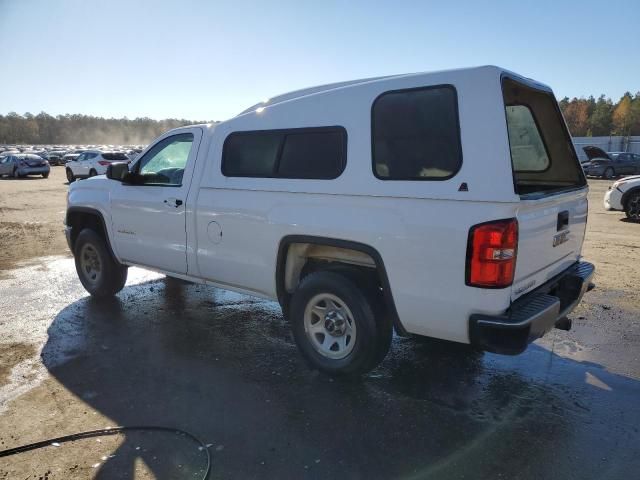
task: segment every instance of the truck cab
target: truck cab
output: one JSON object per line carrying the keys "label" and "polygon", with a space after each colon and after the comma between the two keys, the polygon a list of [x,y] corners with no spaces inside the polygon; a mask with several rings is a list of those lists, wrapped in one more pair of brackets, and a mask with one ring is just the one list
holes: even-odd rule
{"label": "truck cab", "polygon": [[112,163],[105,174],[75,183],[69,189],[66,231],[81,282],[93,296],[114,295],[124,287],[128,266],[142,266],[175,277],[278,301],[291,325],[300,352],[312,366],[330,374],[363,373],[375,367],[387,355],[393,334],[426,336],[470,344],[489,351],[514,355],[554,327],[569,328],[567,316],[591,286],[595,268],[580,257],[587,219],[587,184],[551,88],[500,68],[489,66],[476,68],[350,81],[292,92],[251,107],[230,120],[212,125],[196,125],[169,131],[151,143],[130,166]]}

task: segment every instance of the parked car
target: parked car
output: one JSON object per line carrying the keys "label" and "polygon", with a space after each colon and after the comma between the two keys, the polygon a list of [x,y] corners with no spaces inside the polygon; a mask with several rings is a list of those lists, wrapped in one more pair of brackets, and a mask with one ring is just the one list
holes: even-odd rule
{"label": "parked car", "polygon": [[49,163],[38,155],[32,154],[24,154],[11,154],[3,157],[0,161],[0,176],[12,176],[15,178],[31,175],[41,175],[45,178],[49,177],[50,170]]}
{"label": "parked car", "polygon": [[620,175],[631,175],[640,173],[640,155],[626,152],[605,152],[601,149],[593,146],[589,146],[582,148],[590,161],[587,163],[583,163],[583,168],[587,176],[593,176],[610,179]]}
{"label": "parked car", "polygon": [[613,183],[605,194],[604,201],[604,206],[606,210],[611,210],[624,211],[629,219],[640,221],[640,175],[625,177]]}
{"label": "parked car", "polygon": [[553,327],[569,329],[568,315],[591,285],[595,267],[582,259],[581,252],[588,210],[586,180],[551,88],[494,66],[477,68],[369,79],[311,88],[276,97],[220,124],[182,127],[161,135],[130,168],[125,163],[110,164],[105,175],[69,186],[66,234],[80,280],[88,292],[98,298],[115,294],[125,286],[128,265],[147,267],[174,277],[277,300],[290,324],[300,352],[312,366],[330,374],[362,373],[376,366],[388,353],[394,328],[401,335],[415,334],[466,343],[497,353],[516,354]]}
{"label": "parked car", "polygon": [[73,161],[77,159],[80,155],[81,154],[69,153],[68,153],[63,156],[62,161],[65,165],[68,163]]}
{"label": "parked car", "polygon": [[67,152],[57,150],[53,150],[49,152],[48,156],[48,160],[51,166],[52,165],[59,165],[57,166],[63,165],[66,163],[65,158],[65,153]]}
{"label": "parked car", "polygon": [[114,162],[131,162],[127,155],[121,152],[107,152],[95,150],[96,151],[86,151],[73,160],[69,161],[66,165],[66,174],[67,178],[70,183],[74,181],[78,178],[86,178],[106,173],[107,166]]}

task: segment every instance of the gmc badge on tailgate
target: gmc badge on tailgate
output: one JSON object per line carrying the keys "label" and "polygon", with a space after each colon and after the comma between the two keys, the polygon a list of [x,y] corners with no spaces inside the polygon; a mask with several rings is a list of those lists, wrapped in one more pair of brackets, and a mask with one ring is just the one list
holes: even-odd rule
{"label": "gmc badge on tailgate", "polygon": [[566,230],[562,232],[557,234],[553,237],[553,247],[556,247],[568,241],[568,239],[570,232],[569,230]]}

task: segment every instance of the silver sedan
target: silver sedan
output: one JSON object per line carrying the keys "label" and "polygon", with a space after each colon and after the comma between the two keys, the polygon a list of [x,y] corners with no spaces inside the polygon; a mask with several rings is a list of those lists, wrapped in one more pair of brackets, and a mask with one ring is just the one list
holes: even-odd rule
{"label": "silver sedan", "polygon": [[0,176],[13,176],[14,178],[18,178],[29,175],[41,175],[45,178],[49,177],[50,169],[49,163],[45,159],[33,154],[11,154],[0,158]]}

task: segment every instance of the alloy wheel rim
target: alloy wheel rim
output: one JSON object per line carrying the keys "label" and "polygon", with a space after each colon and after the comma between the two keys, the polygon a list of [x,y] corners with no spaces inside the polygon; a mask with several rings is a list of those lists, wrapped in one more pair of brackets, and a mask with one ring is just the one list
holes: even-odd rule
{"label": "alloy wheel rim", "polygon": [[326,358],[337,360],[347,357],[353,350],[355,344],[357,331],[353,315],[345,302],[335,295],[328,293],[314,295],[308,303],[304,313],[304,327],[306,335],[315,351]]}
{"label": "alloy wheel rim", "polygon": [[82,273],[86,280],[93,284],[99,283],[102,272],[102,263],[98,252],[94,246],[90,244],[84,244],[80,252],[80,265]]}

